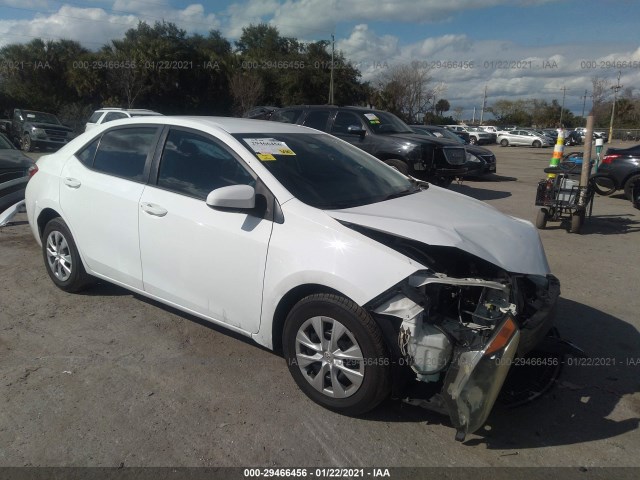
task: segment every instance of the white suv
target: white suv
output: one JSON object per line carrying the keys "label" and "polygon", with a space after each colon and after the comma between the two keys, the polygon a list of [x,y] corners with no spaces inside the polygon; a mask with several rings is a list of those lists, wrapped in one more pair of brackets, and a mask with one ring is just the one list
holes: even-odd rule
{"label": "white suv", "polygon": [[107,122],[119,119],[143,116],[152,116],[163,115],[152,110],[142,109],[133,109],[111,108],[102,108],[94,112],[85,125],[85,132],[96,126]]}

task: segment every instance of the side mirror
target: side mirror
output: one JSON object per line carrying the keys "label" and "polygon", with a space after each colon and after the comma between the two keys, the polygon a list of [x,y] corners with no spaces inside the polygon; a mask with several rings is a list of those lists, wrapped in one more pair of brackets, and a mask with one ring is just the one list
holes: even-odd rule
{"label": "side mirror", "polygon": [[209,193],[206,199],[206,204],[211,207],[216,208],[243,209],[251,209],[255,208],[255,191],[254,187],[247,185],[229,185],[231,186],[222,187],[214,190]]}
{"label": "side mirror", "polygon": [[347,129],[347,133],[350,134],[356,135],[363,136],[367,133],[366,132],[360,125],[350,125]]}

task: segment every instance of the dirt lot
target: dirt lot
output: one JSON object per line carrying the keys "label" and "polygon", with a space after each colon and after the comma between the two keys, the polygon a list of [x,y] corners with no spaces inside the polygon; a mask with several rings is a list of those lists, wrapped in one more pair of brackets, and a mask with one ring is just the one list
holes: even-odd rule
{"label": "dirt lot", "polygon": [[[242,339],[104,282],[80,295],[67,294],[54,287],[44,269],[41,253],[22,214],[14,225],[0,230],[0,466],[119,466],[547,466],[640,466],[640,357],[639,310],[640,212],[619,195],[607,198],[597,197],[593,215],[579,236],[553,225],[540,233],[553,271],[563,283],[557,323],[563,335],[588,351],[598,365],[566,366],[554,390],[534,403],[514,409],[495,408],[485,429],[461,444],[454,441],[454,431],[444,417],[390,400],[365,418],[347,418],[319,408],[297,390],[283,359]],[[498,176],[451,186],[455,190],[488,202],[505,213],[533,220],[535,186],[551,156],[551,149],[507,148],[491,147],[498,155]]]}

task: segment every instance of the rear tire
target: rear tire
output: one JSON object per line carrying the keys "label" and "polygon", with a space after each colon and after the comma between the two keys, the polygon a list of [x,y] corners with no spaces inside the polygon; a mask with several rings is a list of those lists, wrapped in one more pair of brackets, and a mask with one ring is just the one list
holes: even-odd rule
{"label": "rear tire", "polygon": [[584,220],[585,217],[584,212],[578,212],[580,213],[576,213],[571,216],[571,223],[569,231],[570,233],[574,233],[579,234],[581,230]]}
{"label": "rear tire", "polygon": [[469,141],[471,145],[476,145],[478,143],[478,139],[477,138],[472,136]]}
{"label": "rear tire", "polygon": [[288,314],[283,331],[283,352],[291,374],[299,387],[311,400],[324,407],[348,415],[356,415],[364,413],[374,408],[390,394],[390,361],[380,329],[368,313],[349,299],[333,294],[315,294],[307,297],[298,302]]}
{"label": "rear tire", "polygon": [[633,201],[633,187],[636,182],[640,181],[640,174],[635,174],[637,175],[633,175],[625,182],[624,187],[624,191],[625,195],[628,200]]}
{"label": "rear tire", "polygon": [[548,218],[546,209],[539,209],[536,217],[535,226],[539,229],[545,229],[546,227]]}
{"label": "rear tire", "polygon": [[86,273],[74,240],[68,227],[62,218],[58,217],[49,221],[44,228],[42,239],[42,250],[45,266],[51,279],[57,287],[67,292],[77,292],[87,287],[92,281],[92,277]]}
{"label": "rear tire", "polygon": [[503,139],[500,141],[500,145],[503,147],[507,147],[509,144],[508,140],[507,139]]}
{"label": "rear tire", "polygon": [[397,169],[399,172],[405,175],[408,175],[409,169],[407,163],[401,160],[397,159],[390,159],[385,161],[386,164]]}

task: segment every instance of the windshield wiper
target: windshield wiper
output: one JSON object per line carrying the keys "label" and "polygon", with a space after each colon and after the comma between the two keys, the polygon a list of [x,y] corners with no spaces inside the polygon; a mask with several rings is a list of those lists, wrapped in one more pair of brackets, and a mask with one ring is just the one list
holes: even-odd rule
{"label": "windshield wiper", "polygon": [[416,193],[422,190],[422,189],[416,186],[412,187],[414,188],[407,189],[402,191],[387,195],[384,199],[385,200],[389,200],[391,199],[409,195]]}

